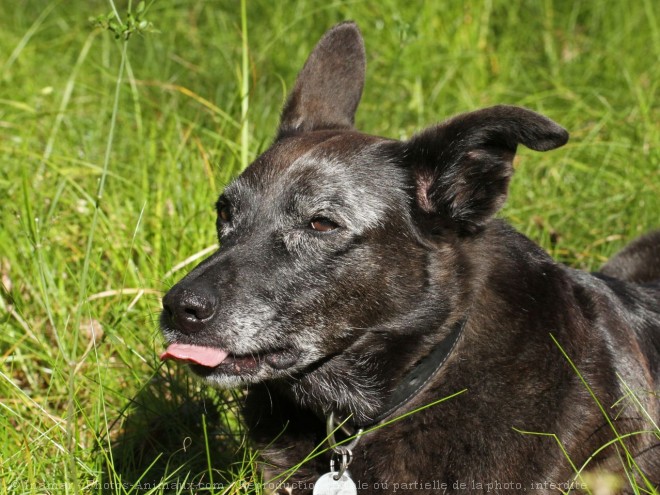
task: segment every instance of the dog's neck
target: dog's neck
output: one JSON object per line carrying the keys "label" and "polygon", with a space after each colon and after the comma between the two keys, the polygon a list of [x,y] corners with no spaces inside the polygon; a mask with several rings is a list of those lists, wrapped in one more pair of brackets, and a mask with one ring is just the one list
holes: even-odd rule
{"label": "dog's neck", "polygon": [[[380,344],[363,342],[372,352],[367,359],[362,352],[346,352],[334,359],[329,360],[296,380],[288,383],[289,392],[302,407],[312,409],[320,419],[332,412],[341,418],[350,418],[348,423],[355,427],[367,428],[395,414],[411,401],[430,379],[437,374],[452,353],[464,329],[467,318],[462,318],[448,325],[440,332],[443,338],[434,344],[420,343],[424,338],[401,334],[399,339],[391,338],[388,345],[384,345],[382,336],[378,337]],[[410,357],[405,368],[396,368],[389,360],[394,349],[399,357],[406,352],[406,346]],[[385,377],[383,381],[377,381],[377,377]]]}
{"label": "dog's neck", "polygon": [[441,369],[452,353],[461,336],[467,322],[467,316],[452,325],[449,333],[433,350],[410,370],[397,385],[381,408],[379,413],[367,423],[355,421],[348,421],[357,427],[363,429],[375,425],[389,417],[408,404],[429,382]]}
{"label": "dog's neck", "polygon": [[[443,342],[453,343],[452,332],[474,312],[477,321],[466,326],[489,326],[488,319],[480,308],[480,299],[493,297],[493,271],[499,271],[498,279],[507,279],[527,265],[524,259],[507,267],[495,267],[487,261],[493,249],[515,250],[523,237],[501,222],[497,221],[492,224],[492,233],[487,232],[475,239],[469,263],[456,272],[464,292],[454,291],[455,300],[448,302],[441,286],[427,288],[426,297],[435,301],[444,301],[446,308],[439,310],[437,304],[429,305],[421,301],[416,312],[407,313],[405,321],[392,321],[384,328],[364,333],[349,349],[286,384],[287,391],[301,407],[313,410],[318,417],[324,417],[331,411],[343,418],[351,417],[352,425],[368,425],[383,419],[389,413],[398,413],[398,402],[406,403],[414,386],[408,387],[405,383],[420,368],[433,377],[434,363],[444,360]],[[463,262],[459,251],[454,259],[457,264]],[[504,245],[494,246],[493,235]],[[425,307],[433,307],[437,313],[424,311]],[[543,256],[542,251],[538,250],[537,256]],[[528,274],[532,279],[537,274]],[[484,253],[480,257],[474,253]]]}

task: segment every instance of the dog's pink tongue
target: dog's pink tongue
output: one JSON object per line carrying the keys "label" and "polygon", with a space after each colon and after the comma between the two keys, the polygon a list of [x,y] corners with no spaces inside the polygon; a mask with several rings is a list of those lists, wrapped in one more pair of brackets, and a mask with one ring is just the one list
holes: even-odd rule
{"label": "dog's pink tongue", "polygon": [[215,367],[222,363],[228,356],[228,352],[220,349],[207,347],[184,344],[171,344],[160,357],[161,360],[171,359],[191,361],[197,364],[208,367]]}

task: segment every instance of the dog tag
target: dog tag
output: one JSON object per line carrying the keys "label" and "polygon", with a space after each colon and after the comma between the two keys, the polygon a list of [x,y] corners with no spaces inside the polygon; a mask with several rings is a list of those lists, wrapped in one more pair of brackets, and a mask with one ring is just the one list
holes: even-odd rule
{"label": "dog tag", "polygon": [[354,482],[350,477],[346,470],[339,479],[335,479],[338,473],[332,471],[321,476],[316,482],[313,489],[313,495],[357,495],[357,488]]}

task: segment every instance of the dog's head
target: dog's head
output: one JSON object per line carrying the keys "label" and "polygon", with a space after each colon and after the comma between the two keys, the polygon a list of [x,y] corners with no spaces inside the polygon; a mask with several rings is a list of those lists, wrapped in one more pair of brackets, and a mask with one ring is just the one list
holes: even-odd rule
{"label": "dog's head", "polygon": [[217,228],[221,248],[182,279],[165,295],[161,324],[169,346],[164,356],[189,361],[194,371],[213,384],[228,387],[278,378],[302,376],[331,363],[364,359],[385,345],[396,346],[402,354],[414,354],[421,343],[432,345],[438,339],[432,334],[459,309],[463,288],[460,243],[482,231],[505,200],[517,144],[543,151],[559,147],[567,141],[567,132],[549,119],[520,107],[498,106],[460,115],[430,128],[404,142],[370,136],[354,130],[353,123],[365,78],[365,57],[362,37],[354,23],[341,23],[324,35],[307,61],[284,108],[275,143],[227,187],[217,202]]}

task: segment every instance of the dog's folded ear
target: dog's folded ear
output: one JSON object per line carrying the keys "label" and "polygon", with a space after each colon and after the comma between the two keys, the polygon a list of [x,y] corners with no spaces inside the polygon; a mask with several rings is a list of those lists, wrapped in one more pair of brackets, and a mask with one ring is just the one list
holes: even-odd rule
{"label": "dog's folded ear", "polygon": [[568,141],[568,132],[549,118],[520,107],[500,105],[460,115],[423,131],[404,143],[404,162],[411,169],[414,178],[418,206],[426,212],[445,215],[467,232],[476,230],[501,208],[506,198],[509,180],[513,171],[512,161],[519,143],[533,150],[544,151],[560,147]]}
{"label": "dog's folded ear", "polygon": [[277,139],[301,132],[326,129],[341,129],[353,127],[355,113],[360,100],[364,84],[366,64],[364,43],[357,25],[352,22],[343,22],[333,27],[322,37],[309,57],[298,76],[293,90],[289,96],[283,110]]}

